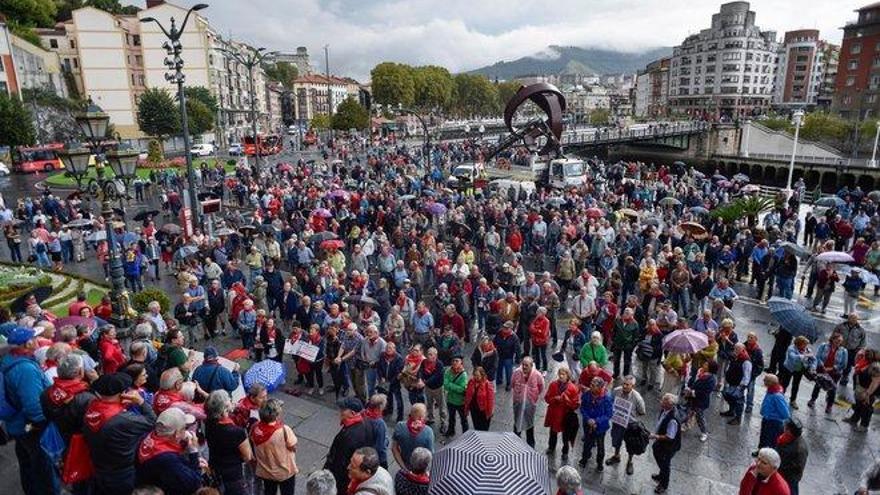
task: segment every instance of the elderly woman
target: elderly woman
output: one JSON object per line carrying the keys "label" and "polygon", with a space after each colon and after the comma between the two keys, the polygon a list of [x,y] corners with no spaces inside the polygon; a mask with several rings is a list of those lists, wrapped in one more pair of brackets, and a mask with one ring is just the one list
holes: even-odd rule
{"label": "elderly woman", "polygon": [[306,491],[307,495],[337,495],[336,482],[334,476],[330,471],[322,469],[311,473],[308,477],[306,483]]}
{"label": "elderly woman", "polygon": [[430,465],[433,457],[432,452],[427,449],[422,447],[418,447],[413,451],[409,461],[410,470],[402,469],[397,472],[394,482],[395,486],[395,493],[398,495],[427,495],[430,481]]}
{"label": "elderly woman", "polygon": [[670,393],[677,396],[681,391],[683,380],[687,376],[688,366],[691,359],[689,355],[675,352],[670,352],[662,362],[662,366],[664,370],[663,381],[661,389],[661,394]]}
{"label": "elderly woman", "polygon": [[556,472],[556,478],[558,489],[555,495],[583,495],[584,493],[581,487],[581,478],[579,472],[572,466],[564,465]]}
{"label": "elderly woman", "polygon": [[243,495],[251,493],[243,475],[243,464],[252,461],[252,452],[250,443],[245,429],[236,425],[230,417],[233,407],[229,394],[224,390],[218,390],[211,393],[205,403],[205,412],[207,416],[207,421],[205,425],[205,432],[210,454],[209,465],[223,488],[223,493],[229,495]]}
{"label": "elderly woman", "polygon": [[579,409],[581,394],[578,386],[572,379],[571,371],[564,366],[560,366],[557,371],[557,380],[550,384],[544,397],[548,405],[544,425],[550,429],[549,445],[546,453],[551,456],[555,454],[556,445],[559,433],[562,433],[562,459],[563,463],[567,462],[569,449],[573,444],[579,427],[577,413]]}
{"label": "elderly woman", "polygon": [[590,362],[594,362],[603,368],[608,362],[608,352],[603,343],[602,333],[595,331],[591,335],[590,341],[584,345],[581,349],[579,357],[582,367],[586,367]]}
{"label": "elderly woman", "polygon": [[259,419],[250,430],[250,438],[253,445],[256,468],[256,476],[262,480],[265,495],[275,495],[280,489],[281,495],[293,495],[295,488],[295,477],[298,472],[295,457],[297,438],[293,430],[282,422],[283,413],[282,408],[283,403],[277,399],[269,399],[259,410]]}

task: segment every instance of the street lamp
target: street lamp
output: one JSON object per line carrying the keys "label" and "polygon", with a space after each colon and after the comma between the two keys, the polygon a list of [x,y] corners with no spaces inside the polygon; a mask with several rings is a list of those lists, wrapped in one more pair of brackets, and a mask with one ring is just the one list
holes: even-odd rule
{"label": "street lamp", "polygon": [[168,56],[164,61],[165,66],[171,71],[165,74],[166,81],[177,84],[178,99],[181,118],[187,174],[189,202],[191,217],[191,228],[194,234],[196,229],[201,223],[201,218],[197,202],[195,187],[195,175],[190,151],[191,147],[188,124],[188,118],[186,110],[186,98],[183,85],[185,80],[185,76],[182,71],[184,63],[181,57],[182,47],[180,40],[192,12],[203,10],[209,5],[201,3],[193,6],[186,13],[182,23],[178,29],[174,16],[170,18],[170,29],[166,29],[158,20],[152,17],[145,17],[140,19],[141,23],[154,22],[168,39],[163,45]]}
{"label": "street lamp", "polygon": [[424,134],[423,143],[424,155],[429,163],[430,161],[430,137],[427,125],[423,117],[419,113],[412,109],[404,108],[399,106],[397,111],[402,114],[408,114],[414,116],[420,123]]}
{"label": "street lamp", "polygon": [[878,140],[880,140],[880,119],[875,124],[876,128],[877,127],[875,135],[871,160],[868,162],[868,166],[872,168],[876,168],[877,164],[876,157],[878,145]]}
{"label": "street lamp", "polygon": [[260,176],[260,152],[257,133],[257,123],[255,103],[256,99],[256,93],[254,85],[254,68],[260,67],[261,62],[268,57],[275,56],[278,52],[266,52],[264,47],[256,48],[257,49],[249,48],[249,53],[245,57],[239,52],[220,47],[218,50],[231,57],[247,69],[250,92],[250,116],[254,146],[254,164],[253,168],[255,176]]}
{"label": "street lamp", "polygon": [[799,132],[804,116],[804,110],[799,109],[794,112],[793,117],[795,128],[795,133],[794,135],[792,152],[790,161],[786,189],[786,196],[790,197],[792,192],[791,187],[798,144]]}
{"label": "street lamp", "polygon": [[[117,144],[115,149],[108,149],[105,138],[109,123],[109,116],[90,100],[86,111],[75,117],[76,122],[88,144],[84,147],[74,143],[67,148],[56,153],[65,166],[66,174],[75,180],[78,191],[101,200],[101,213],[105,226],[105,235],[108,243],[109,267],[111,282],[110,294],[112,305],[111,323],[121,328],[128,326],[129,296],[125,286],[123,268],[119,244],[115,240],[112,228],[113,210],[112,205],[114,201],[128,198],[127,190],[129,182],[135,178],[139,151],[128,148],[121,148],[122,144]],[[96,156],[95,177],[89,177],[89,162],[92,155]],[[105,176],[105,162],[109,163],[113,176]]]}

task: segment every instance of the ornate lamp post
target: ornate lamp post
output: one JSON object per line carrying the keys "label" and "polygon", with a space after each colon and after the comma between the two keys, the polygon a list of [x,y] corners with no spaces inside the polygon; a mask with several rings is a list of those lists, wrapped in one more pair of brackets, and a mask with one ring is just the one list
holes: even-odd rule
{"label": "ornate lamp post", "polygon": [[[118,327],[128,327],[129,296],[125,288],[123,269],[120,248],[114,237],[112,226],[113,211],[112,202],[128,198],[127,185],[135,176],[139,152],[132,149],[120,149],[119,145],[114,149],[108,149],[105,139],[110,117],[91,101],[85,112],[76,116],[76,121],[87,143],[86,147],[75,144],[58,153],[66,169],[66,174],[75,180],[79,191],[89,196],[100,199],[101,205],[101,212],[105,225],[105,233],[108,245],[112,308],[111,322]],[[96,156],[95,177],[89,177],[89,162],[92,155]],[[105,175],[105,168],[108,163],[113,173],[112,177]]]}
{"label": "ornate lamp post", "polygon": [[802,125],[805,113],[802,109],[797,109],[793,114],[793,120],[795,127],[795,132],[794,134],[792,151],[789,166],[786,186],[785,190],[787,198],[791,196],[792,192],[791,188],[796,157],[799,135],[799,131]]}

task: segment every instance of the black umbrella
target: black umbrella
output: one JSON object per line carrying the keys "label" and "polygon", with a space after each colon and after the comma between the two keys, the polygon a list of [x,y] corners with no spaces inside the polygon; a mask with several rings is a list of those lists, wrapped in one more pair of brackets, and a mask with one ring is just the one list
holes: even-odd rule
{"label": "black umbrella", "polygon": [[136,221],[144,221],[145,219],[154,217],[160,213],[158,210],[146,210],[146,209],[138,212],[133,218]]}
{"label": "black umbrella", "polygon": [[240,232],[247,233],[248,231],[252,232],[256,230],[258,228],[254,225],[250,224],[248,225],[244,225],[238,228]]}
{"label": "black umbrella", "polygon": [[14,300],[9,307],[11,313],[14,314],[25,313],[27,306],[27,301],[31,296],[35,297],[37,304],[41,303],[45,300],[52,294],[53,290],[52,286],[40,286],[32,289]]}
{"label": "black umbrella", "polygon": [[125,212],[123,209],[116,207],[115,207],[111,209],[114,213],[123,218],[125,218]]}
{"label": "black umbrella", "polygon": [[79,228],[90,227],[93,225],[93,221],[91,219],[87,219],[83,218],[84,219],[76,219],[71,221],[66,225],[72,228]]}
{"label": "black umbrella", "polygon": [[376,306],[378,306],[379,302],[369,296],[355,295],[347,296],[344,299],[345,302],[356,304],[366,304]]}
{"label": "black umbrella", "polygon": [[320,232],[313,235],[307,240],[311,244],[317,244],[324,241],[329,240],[333,240],[338,238],[338,235],[333,232],[329,231],[323,231],[325,232]]}
{"label": "black umbrella", "polygon": [[179,235],[182,231],[182,227],[176,224],[170,223],[163,225],[160,229],[161,231],[171,235]]}
{"label": "black umbrella", "polygon": [[449,228],[454,235],[460,236],[465,236],[470,235],[472,231],[470,227],[460,222],[453,221],[448,224]]}

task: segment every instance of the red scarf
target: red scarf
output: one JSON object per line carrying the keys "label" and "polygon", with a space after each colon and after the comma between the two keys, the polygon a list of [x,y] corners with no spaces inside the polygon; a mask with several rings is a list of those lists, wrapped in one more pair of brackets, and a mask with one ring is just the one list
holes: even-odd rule
{"label": "red scarf", "polygon": [[786,431],[778,436],[777,441],[777,447],[781,447],[789,444],[796,440],[796,437],[790,432]]}
{"label": "red scarf", "polygon": [[160,414],[177,402],[187,402],[180,392],[169,390],[161,390],[154,395],[153,408],[157,415]]}
{"label": "red scarf", "polygon": [[138,462],[142,464],[159,455],[166,453],[173,453],[178,454],[182,453],[184,449],[176,439],[158,435],[152,431],[141,443],[138,449]]}
{"label": "red scarf", "polygon": [[377,408],[370,407],[364,410],[363,417],[370,419],[382,419],[383,415],[381,409]]}
{"label": "red scarf", "polygon": [[767,392],[768,394],[779,393],[783,393],[784,389],[780,384],[774,384],[767,387]]}
{"label": "red scarf", "polygon": [[436,360],[433,361],[426,359],[422,363],[423,367],[423,371],[424,371],[426,375],[432,375],[435,370],[437,366],[438,361]]}
{"label": "red scarf", "polygon": [[410,368],[414,370],[418,369],[421,364],[425,362],[425,358],[423,354],[414,355],[408,354],[406,358],[406,365],[410,366]]}
{"label": "red scarf", "polygon": [[594,399],[595,400],[600,399],[604,397],[606,392],[606,387],[604,386],[598,390],[598,392],[591,389],[591,393]]}
{"label": "red scarf", "polygon": [[357,481],[352,479],[349,483],[346,491],[347,495],[354,495],[358,492],[358,488],[362,482]]}
{"label": "red scarf", "polygon": [[491,341],[487,341],[480,345],[480,347],[481,353],[485,355],[491,353],[495,351],[495,346],[493,342]]}
{"label": "red scarf", "polygon": [[418,474],[407,471],[403,473],[407,479],[417,484],[424,485],[428,485],[430,481],[429,473]]}
{"label": "red scarf", "polygon": [[423,431],[426,425],[422,419],[417,421],[412,418],[408,418],[406,425],[409,431],[413,436],[417,436]]}
{"label": "red scarf", "polygon": [[833,369],[836,355],[839,346],[830,346],[830,350],[823,364],[826,369]]}
{"label": "red scarf", "polygon": [[357,424],[363,422],[364,419],[362,414],[358,413],[347,419],[341,419],[340,423],[344,428],[348,428]]}
{"label": "red scarf", "polygon": [[314,345],[317,345],[320,341],[322,336],[318,333],[315,334],[309,334],[309,342]]}
{"label": "red scarf", "polygon": [[91,402],[84,417],[85,424],[94,432],[99,431],[105,423],[127,408],[120,402],[108,402],[98,399]]}
{"label": "red scarf", "polygon": [[272,423],[266,423],[262,421],[258,421],[251,429],[251,437],[255,445],[258,446],[268,441],[277,430],[283,427],[283,423],[279,421],[276,421]]}
{"label": "red scarf", "polygon": [[46,359],[44,363],[43,368],[44,371],[52,368],[57,366],[57,361],[55,360],[50,359]]}
{"label": "red scarf", "polygon": [[48,390],[47,395],[48,399],[54,406],[59,407],[65,404],[74,398],[77,394],[89,389],[89,384],[79,379],[62,379],[55,376],[54,383]]}

